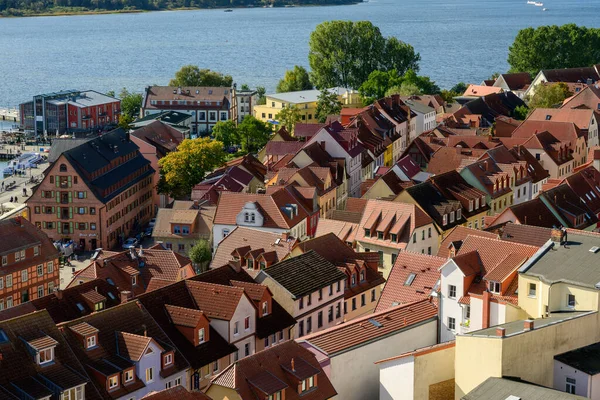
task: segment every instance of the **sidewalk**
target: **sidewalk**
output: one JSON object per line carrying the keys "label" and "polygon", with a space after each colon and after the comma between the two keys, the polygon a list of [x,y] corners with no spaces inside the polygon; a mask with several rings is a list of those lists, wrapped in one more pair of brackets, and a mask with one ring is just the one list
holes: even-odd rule
{"label": "sidewalk", "polygon": [[[45,162],[38,165],[38,168],[33,168],[29,170],[26,176],[10,176],[4,179],[0,180],[0,214],[2,214],[3,205],[7,203],[11,203],[11,196],[12,198],[12,204],[17,205],[24,204],[31,195],[33,186],[37,185],[29,182],[31,176],[38,177],[42,177],[42,173],[47,167],[49,163]],[[16,182],[16,185],[9,190],[5,190],[11,182]],[[25,187],[27,195],[22,194]],[[6,204],[6,208],[11,207],[7,204]],[[5,186],[1,186],[3,182]]]}

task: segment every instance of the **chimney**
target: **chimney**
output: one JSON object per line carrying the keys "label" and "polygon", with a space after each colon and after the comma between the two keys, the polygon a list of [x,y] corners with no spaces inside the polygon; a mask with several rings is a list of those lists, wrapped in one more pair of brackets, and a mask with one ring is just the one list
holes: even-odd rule
{"label": "chimney", "polygon": [[483,294],[483,303],[482,324],[482,329],[484,329],[489,328],[490,318],[490,302],[491,294],[490,292],[486,290]]}
{"label": "chimney", "polygon": [[140,245],[140,249],[138,253],[139,258],[140,257],[143,257],[143,245]]}
{"label": "chimney", "polygon": [[55,295],[58,300],[62,300],[63,296],[63,294],[62,289],[61,291],[60,289],[55,291]]}
{"label": "chimney", "polygon": [[534,320],[529,319],[524,321],[524,330],[526,331],[530,331],[534,329]]}
{"label": "chimney", "polygon": [[235,260],[230,260],[229,262],[229,266],[235,271],[239,273],[240,271],[241,273],[241,260],[239,259]]}
{"label": "chimney", "polygon": [[563,232],[559,229],[554,228],[551,232],[551,239],[553,243],[557,246],[560,246],[562,240],[563,234]]}
{"label": "chimney", "polygon": [[199,202],[198,200],[194,200],[193,203],[194,208],[197,209],[199,208]]}
{"label": "chimney", "polygon": [[145,324],[142,325],[143,331],[143,336],[146,337],[147,337],[147,328]]}
{"label": "chimney", "polygon": [[287,241],[289,238],[289,233],[287,232],[283,232],[281,236],[282,241]]}
{"label": "chimney", "polygon": [[125,303],[129,300],[131,296],[131,292],[129,291],[121,291],[120,294],[120,301],[121,303]]}
{"label": "chimney", "polygon": [[291,368],[293,372],[297,371],[295,369],[295,362],[293,357],[291,360]]}
{"label": "chimney", "polygon": [[502,338],[506,337],[505,336],[505,333],[506,329],[501,327],[497,327],[499,328],[496,328],[496,336]]}

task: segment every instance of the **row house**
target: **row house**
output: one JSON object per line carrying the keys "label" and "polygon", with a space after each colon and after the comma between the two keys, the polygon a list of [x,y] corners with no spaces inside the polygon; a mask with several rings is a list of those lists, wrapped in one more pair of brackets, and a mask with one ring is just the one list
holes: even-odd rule
{"label": "row house", "polygon": [[297,326],[293,329],[292,338],[298,338],[310,333],[323,330],[342,322],[344,318],[343,309],[346,274],[338,269],[335,265],[314,251],[310,251],[287,259],[260,271],[256,277],[256,281],[269,287],[275,299],[285,310],[297,320]]}
{"label": "row house", "polygon": [[519,125],[512,133],[512,138],[529,138],[538,132],[547,132],[560,141],[565,143],[569,143],[569,150],[573,158],[573,168],[576,168],[586,163],[587,161],[588,146],[586,142],[586,136],[577,126],[574,122],[561,122],[551,119],[551,116],[547,115],[544,120],[538,120],[529,118]]}
{"label": "row house", "polygon": [[[285,232],[298,239],[306,239],[309,235],[309,214],[299,202],[300,200],[291,195],[289,191],[284,188],[277,187],[275,192],[270,194],[258,194],[223,192],[219,199],[213,223],[213,249],[216,249],[221,240],[239,226],[248,227],[268,232],[272,232],[281,234]],[[316,202],[316,192],[314,201]]]}
{"label": "row house", "polygon": [[[159,121],[155,121],[138,129],[133,130],[130,135],[131,141],[137,145],[142,156],[149,161],[151,166],[155,171],[159,171],[159,166],[158,162],[169,153],[176,150],[179,145],[185,138],[184,134],[180,131],[165,123]],[[159,207],[166,207],[170,200],[168,196],[164,194],[159,194],[158,191],[153,191],[153,203],[156,211]],[[160,178],[160,174],[154,174],[153,186],[157,188]]]}
{"label": "row house", "polygon": [[[241,177],[242,174],[237,171],[237,167],[244,172],[249,173],[253,177],[250,182],[248,191],[255,194],[259,188],[264,188],[265,176],[267,172],[267,167],[260,162],[257,158],[250,154],[246,154],[246,155],[227,161],[223,166],[216,169],[212,172],[205,176],[205,180],[207,180],[227,175],[232,175],[233,178],[243,184],[243,181],[237,177],[238,173]],[[192,191],[192,196],[194,195]]]}
{"label": "row house", "polygon": [[563,224],[551,209],[545,205],[541,197],[540,197],[515,205],[508,207],[502,212],[497,214],[486,221],[486,229],[490,230],[508,223],[525,225],[549,228],[562,226]]}
{"label": "row house", "polygon": [[[91,263],[86,267],[76,272],[66,288],[74,287],[98,279],[102,279],[114,287],[123,301],[142,294],[195,275],[195,271],[189,259],[171,250],[165,249],[159,243],[150,248],[137,250],[133,248],[120,252],[111,252],[97,251],[92,257]],[[107,300],[103,296],[95,295],[96,309],[104,308],[102,303]]]}
{"label": "row house", "polygon": [[373,106],[390,122],[394,125],[394,130],[391,138],[393,142],[392,147],[392,163],[397,162],[401,157],[401,155],[414,138],[417,137],[416,132],[416,114],[396,95],[395,95],[375,101]]}
{"label": "row house", "polygon": [[86,91],[65,91],[36,95],[33,100],[19,105],[20,127],[29,131],[33,130],[38,135],[51,135],[79,131],[88,131],[94,129],[102,129],[108,126],[114,126],[118,123],[121,110],[121,103],[119,99],[91,90]]}
{"label": "row house", "polygon": [[[387,310],[363,316],[323,331],[314,333],[298,340],[301,345],[313,353],[337,390],[340,399],[356,400],[378,398],[380,389],[379,368],[375,362],[388,357],[392,354],[401,354],[422,347],[437,344],[438,309],[429,298],[419,301],[393,307]],[[361,360],[361,368],[348,367],[356,364],[357,360]]]}
{"label": "row house", "polygon": [[289,341],[233,363],[217,376],[212,379],[206,393],[212,399],[252,400],[256,399],[291,400],[305,399],[308,395],[310,399],[319,400],[326,400],[336,397],[337,393],[316,357],[310,351],[293,341]]}
{"label": "row house", "polygon": [[[192,188],[191,197],[192,200],[213,205],[217,204],[220,194],[226,191],[240,193],[240,192],[247,193],[251,192],[252,188],[264,187],[264,183],[257,184],[254,177],[250,174],[237,167],[231,167],[225,171],[220,175],[213,174],[210,178],[207,178],[197,184]],[[254,190],[254,194],[258,190]]]}
{"label": "row house", "polygon": [[599,219],[600,217],[600,173],[594,166],[589,166],[578,171],[564,180],[564,184],[566,184],[579,196],[581,203],[585,204]]}
{"label": "row house", "polygon": [[[549,172],[541,165],[541,163],[528,149],[521,145],[517,145],[509,149],[509,151],[516,160],[527,163],[526,169],[528,174],[531,179],[531,183],[530,198],[534,198],[538,196],[543,186],[548,180],[550,176]],[[520,193],[523,194],[528,195],[525,193]]]}
{"label": "row house", "polygon": [[73,399],[77,400],[92,399],[96,400],[104,399],[95,386],[91,384],[87,372],[79,362],[66,339],[57,327],[46,310],[39,311],[0,322],[0,343],[3,361],[0,365],[0,388],[5,399]]}
{"label": "row house", "polygon": [[598,108],[572,108],[564,105],[560,109],[552,108],[538,108],[533,110],[527,118],[528,121],[549,121],[567,123],[573,123],[576,127],[586,139],[588,148],[599,145],[598,132],[598,125],[600,122],[600,114]]}
{"label": "row house", "polygon": [[399,253],[403,251],[409,251],[426,254],[436,254],[438,249],[438,231],[432,218],[416,205],[394,201],[374,200],[368,200],[361,217],[355,237],[356,249],[360,252],[377,252],[379,256],[379,268],[386,279]]}
{"label": "row house", "polygon": [[159,208],[156,217],[156,221],[152,231],[152,237],[157,242],[161,242],[166,249],[175,251],[185,256],[187,256],[194,245],[200,240],[205,240],[209,243],[212,243],[212,232],[214,216],[216,207],[212,206],[200,205],[199,201],[179,201],[177,200],[173,202],[172,208]]}
{"label": "row house", "polygon": [[138,299],[144,308],[150,313],[160,327],[173,342],[175,347],[185,355],[190,364],[189,383],[186,387],[191,390],[203,390],[210,383],[210,378],[218,374],[233,362],[251,355],[265,348],[290,339],[290,330],[296,321],[275,301],[266,287],[256,284],[251,277],[237,266],[227,265],[197,276],[194,280],[186,280],[143,295]]}
{"label": "row house", "polygon": [[192,115],[191,130],[191,135],[205,135],[211,132],[213,127],[217,122],[231,120],[231,100],[232,90],[227,87],[182,87],[160,86],[145,87],[141,110],[142,116],[169,111],[175,111],[190,114]]}
{"label": "row house", "polygon": [[378,301],[381,291],[381,286],[386,282],[378,270],[379,255],[373,252],[357,253],[343,241],[333,233],[329,233],[297,244],[291,252],[290,257],[294,257],[310,251],[314,251],[330,262],[337,266],[339,270],[346,274],[346,280],[344,300],[344,320],[347,321],[373,312]]}
{"label": "row house", "polygon": [[490,127],[494,124],[496,117],[501,116],[509,117],[513,116],[516,108],[526,106],[523,100],[511,92],[504,92],[500,93],[489,93],[483,96],[470,100],[459,109],[452,114],[450,118],[446,120],[446,124],[452,127],[472,128],[479,127]]}
{"label": "row house", "polygon": [[485,203],[489,205],[490,209],[488,212],[490,216],[502,211],[513,203],[513,196],[509,174],[502,169],[491,159],[486,159],[474,163],[467,166],[460,171],[460,174],[467,183],[485,193]]}
{"label": "row house", "polygon": [[59,325],[62,334],[90,378],[91,385],[103,399],[140,399],[149,393],[180,385],[188,388],[189,363],[151,316],[138,302],[133,301]]}
{"label": "row house", "polygon": [[359,139],[365,148],[369,150],[371,158],[375,163],[374,168],[384,165],[388,166],[392,164],[393,152],[392,142],[399,137],[395,131],[395,126],[377,107],[370,106],[358,111],[345,126],[359,128]]}
{"label": "row house", "polygon": [[[596,212],[589,207],[597,208],[598,204],[597,199],[593,197],[590,193],[596,193],[591,191],[587,193],[587,196],[580,196],[567,184],[562,184],[542,192],[539,197],[542,202],[561,223],[562,227],[591,231],[598,228],[599,219]],[[586,199],[589,195],[591,200]]]}
{"label": "row house", "polygon": [[228,264],[233,261],[240,262],[241,267],[251,275],[256,275],[258,271],[281,261],[289,255],[291,250],[298,241],[286,233],[281,234],[277,233],[266,232],[256,229],[244,227],[236,227],[236,228],[223,239],[215,251],[212,259],[210,267],[214,269]]}
{"label": "row house", "polygon": [[361,156],[364,149],[363,145],[358,142],[358,129],[347,129],[337,122],[335,122],[322,128],[307,140],[306,145],[314,143],[320,143],[321,147],[333,158],[342,158],[346,161],[345,165],[346,172],[349,177],[348,182],[348,196],[355,197],[360,197],[361,169],[362,165],[361,160]]}
{"label": "row house", "polygon": [[7,309],[32,300],[41,298],[54,292],[59,286],[59,253],[50,239],[30,222],[19,216],[17,217],[0,221],[0,255],[1,259],[0,274],[0,310]]}
{"label": "row house", "polygon": [[518,269],[538,251],[539,247],[498,240],[479,236],[469,235],[465,240],[451,243],[450,259],[438,269],[441,273],[440,290],[440,342],[452,341],[455,335],[475,331],[522,318],[525,312],[518,307],[518,296],[519,290]]}
{"label": "row house", "polygon": [[320,217],[326,218],[331,216],[332,211],[337,208],[337,185],[329,167],[321,167],[311,165],[301,168],[287,166],[279,169],[267,184],[267,186],[292,184],[299,188],[314,188],[318,197],[319,213]]}
{"label": "row house", "polygon": [[410,99],[404,100],[404,102],[416,116],[415,132],[414,133],[415,137],[419,136],[424,132],[432,130],[436,127],[436,112],[434,108],[414,100]]}
{"label": "row house", "polygon": [[505,146],[500,146],[489,150],[479,159],[490,159],[494,161],[498,167],[507,173],[510,180],[510,184],[513,194],[512,204],[518,204],[533,198],[533,179],[531,175],[531,169],[527,162],[516,158],[513,152],[509,151]]}
{"label": "row house", "polygon": [[334,208],[340,210],[345,209],[349,191],[349,176],[347,172],[346,158],[340,157],[337,158],[330,155],[322,144],[318,142],[308,144],[304,147],[290,159],[289,163],[299,168],[302,168],[313,165],[330,169],[332,177],[336,186],[336,199],[337,203]]}
{"label": "row house", "polygon": [[446,105],[446,101],[438,94],[433,95],[421,95],[401,96],[400,99],[405,102],[410,101],[417,102],[426,106],[434,109],[436,114],[437,115],[445,113]]}
{"label": "row house", "polygon": [[116,246],[130,234],[145,225],[153,215],[154,170],[148,160],[143,157],[137,145],[130,140],[129,134],[119,128],[94,139],[85,142],[64,152],[49,166],[41,183],[33,189],[32,195],[27,202],[28,214],[32,223],[42,230],[52,241],[66,241],[73,240],[80,250],[89,251],[99,248],[111,248]]}

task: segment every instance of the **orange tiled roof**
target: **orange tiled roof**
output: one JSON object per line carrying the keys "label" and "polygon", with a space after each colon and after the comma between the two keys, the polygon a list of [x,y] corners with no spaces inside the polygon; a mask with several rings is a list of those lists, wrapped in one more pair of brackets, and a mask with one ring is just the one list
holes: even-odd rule
{"label": "orange tiled roof", "polygon": [[498,235],[493,233],[478,230],[466,227],[460,225],[455,227],[446,234],[440,245],[437,256],[440,257],[449,257],[450,250],[449,247],[452,242],[457,241],[464,241],[469,235],[480,236],[490,238],[498,238]]}
{"label": "orange tiled roof", "polygon": [[139,361],[144,354],[146,349],[152,340],[152,338],[125,332],[115,332],[117,338],[118,354],[127,359],[134,361]]}
{"label": "orange tiled roof", "polygon": [[220,285],[196,281],[188,280],[187,285],[189,291],[199,308],[210,318],[225,320],[230,320],[233,316],[236,309],[241,299],[245,294],[244,288]]}
{"label": "orange tiled roof", "polygon": [[500,93],[503,91],[501,87],[486,86],[476,85],[470,84],[467,88],[463,94],[463,96],[468,97],[479,97],[494,93]]}
{"label": "orange tiled roof", "polygon": [[342,240],[349,243],[354,243],[359,228],[358,224],[349,222],[330,219],[320,218],[318,222],[317,228],[315,236],[317,237],[332,233]]}

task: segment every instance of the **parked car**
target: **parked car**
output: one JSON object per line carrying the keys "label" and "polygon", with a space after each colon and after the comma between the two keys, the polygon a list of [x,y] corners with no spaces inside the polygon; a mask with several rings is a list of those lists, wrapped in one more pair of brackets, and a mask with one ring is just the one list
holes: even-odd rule
{"label": "parked car", "polygon": [[153,228],[155,226],[156,222],[156,218],[152,218],[149,223],[148,226],[149,228]]}
{"label": "parked car", "polygon": [[127,239],[126,240],[122,245],[123,249],[128,249],[133,248],[137,246],[139,242],[138,241],[136,238],[131,238],[131,237]]}
{"label": "parked car", "polygon": [[148,227],[143,231],[142,236],[143,238],[147,237],[151,237],[153,232],[153,227]]}

